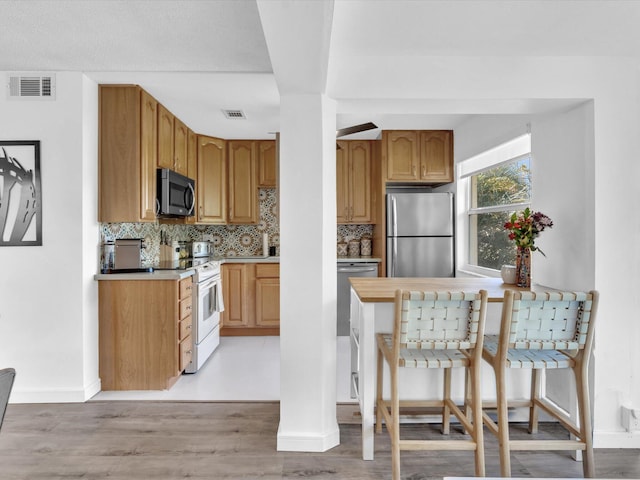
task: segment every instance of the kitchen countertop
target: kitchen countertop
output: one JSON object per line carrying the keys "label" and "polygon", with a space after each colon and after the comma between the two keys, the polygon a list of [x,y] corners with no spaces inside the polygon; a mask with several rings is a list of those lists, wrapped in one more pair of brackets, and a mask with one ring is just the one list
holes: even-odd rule
{"label": "kitchen countertop", "polygon": [[[126,273],[99,273],[93,276],[95,280],[179,280],[191,276],[195,273],[193,269],[188,269],[184,270],[178,269],[174,270],[170,269],[154,269],[154,272]],[[276,256],[272,257],[256,256],[239,256],[237,257],[212,257],[211,261],[218,261],[222,264],[227,263],[279,263],[280,258]]]}
{"label": "kitchen countertop", "polygon": [[[178,280],[194,275],[194,269],[182,270],[163,270],[157,269],[152,272],[130,273],[111,273],[107,274],[99,273],[93,276],[95,280]],[[219,264],[230,263],[280,263],[280,256],[238,256],[236,257],[213,257],[212,260],[221,262]],[[341,257],[337,259],[337,263],[365,263],[363,262],[377,263],[381,262],[381,258],[367,257]]]}

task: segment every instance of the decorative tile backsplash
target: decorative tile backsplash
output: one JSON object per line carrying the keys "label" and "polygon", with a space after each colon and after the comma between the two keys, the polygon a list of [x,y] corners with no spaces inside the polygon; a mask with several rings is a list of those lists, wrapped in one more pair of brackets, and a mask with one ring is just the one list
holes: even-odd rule
{"label": "decorative tile backsplash", "polygon": [[[255,225],[176,225],[155,223],[104,223],[100,225],[101,242],[123,238],[141,238],[145,240],[146,247],[142,252],[142,266],[150,266],[155,264],[159,261],[160,239],[160,232],[166,233],[169,241],[203,241],[205,235],[211,235],[215,255],[223,257],[262,255],[263,241],[263,234],[267,233],[269,241],[269,246],[276,246],[276,255],[279,255],[279,227],[276,189],[259,189],[259,223]],[[359,239],[364,235],[371,235],[373,230],[372,225],[337,225],[337,242],[344,240]]]}

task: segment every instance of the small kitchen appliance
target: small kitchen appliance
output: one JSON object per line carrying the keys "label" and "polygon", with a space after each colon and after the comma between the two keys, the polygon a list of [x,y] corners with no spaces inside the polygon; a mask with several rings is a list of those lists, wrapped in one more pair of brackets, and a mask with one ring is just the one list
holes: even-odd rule
{"label": "small kitchen appliance", "polygon": [[213,247],[210,241],[195,241],[191,243],[191,256],[195,258],[204,257],[208,257],[213,255]]}
{"label": "small kitchen appliance", "polygon": [[143,239],[115,239],[115,269],[133,269],[141,267],[141,250],[145,248]]}

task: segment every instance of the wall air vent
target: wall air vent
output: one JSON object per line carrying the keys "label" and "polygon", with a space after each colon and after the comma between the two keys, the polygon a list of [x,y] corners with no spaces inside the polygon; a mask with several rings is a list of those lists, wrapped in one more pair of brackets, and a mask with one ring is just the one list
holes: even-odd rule
{"label": "wall air vent", "polygon": [[222,110],[226,118],[231,119],[246,119],[246,117],[243,111],[241,110],[224,110],[225,109]]}
{"label": "wall air vent", "polygon": [[55,99],[55,74],[22,73],[17,74],[9,74],[7,87],[9,99],[44,99],[51,100]]}

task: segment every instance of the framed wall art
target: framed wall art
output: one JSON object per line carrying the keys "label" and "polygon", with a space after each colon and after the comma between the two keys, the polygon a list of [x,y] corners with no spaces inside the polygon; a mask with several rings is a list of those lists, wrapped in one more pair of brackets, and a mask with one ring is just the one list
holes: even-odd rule
{"label": "framed wall art", "polygon": [[40,141],[0,141],[0,246],[42,246],[42,214],[40,166]]}

